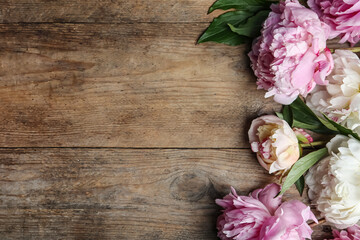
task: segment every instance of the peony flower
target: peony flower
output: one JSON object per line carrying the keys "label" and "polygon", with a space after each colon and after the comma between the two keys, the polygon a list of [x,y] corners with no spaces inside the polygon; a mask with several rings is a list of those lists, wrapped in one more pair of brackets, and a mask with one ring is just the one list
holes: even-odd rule
{"label": "peony flower", "polygon": [[333,230],[333,234],[334,238],[333,240],[360,240],[360,227],[357,225],[353,225],[355,226],[350,227],[346,230],[343,230],[339,232],[338,230]]}
{"label": "peony flower", "polygon": [[360,59],[353,52],[346,50],[336,50],[333,56],[335,64],[334,71],[328,76],[329,84],[326,86],[317,86],[317,89],[306,98],[307,105],[315,112],[319,115],[322,113],[326,114],[331,119],[360,134]]}
{"label": "peony flower", "polygon": [[258,79],[257,82],[258,88],[267,90],[265,97],[274,96],[275,101],[282,104],[290,104],[296,99],[298,95],[306,96],[318,84],[323,85],[327,84],[325,78],[331,71],[333,67],[333,61],[330,51],[326,47],[326,43],[329,33],[329,26],[320,21],[316,13],[311,10],[304,7],[296,0],[287,0],[271,6],[272,10],[264,24],[261,37],[256,40],[249,55],[254,72]]}
{"label": "peony flower", "polygon": [[275,197],[280,190],[280,186],[274,183],[268,185],[263,189],[257,189],[248,196],[238,196],[236,192],[232,187],[232,193],[221,199],[217,199],[216,203],[224,208],[223,214],[219,216],[217,224],[218,233],[218,237],[223,240],[229,240],[233,239],[237,240],[254,239],[270,240],[273,239],[282,240],[311,238],[312,230],[306,222],[311,219],[316,222],[318,222],[308,206],[297,200],[281,203],[281,196]]}
{"label": "peony flower", "polygon": [[316,165],[311,168],[305,178],[305,181],[309,188],[309,199],[316,204],[318,209],[323,217],[330,223],[338,228],[344,228],[349,227],[357,223],[360,219],[360,145],[360,141],[341,135],[336,135],[327,145],[330,156],[322,160]]}
{"label": "peony flower", "polygon": [[298,141],[296,135],[286,121],[282,120],[275,116],[267,115],[268,116],[263,116],[253,120],[248,133],[252,151],[257,153],[257,158],[259,162],[270,174],[279,171],[285,171],[291,168],[291,167],[299,158],[300,154]]}
{"label": "peony flower", "polygon": [[353,44],[358,42],[360,38],[360,2],[357,0],[308,0],[308,5],[319,15],[320,19],[329,25],[331,29],[329,38],[334,38],[340,35],[341,37],[340,43],[345,43],[343,42],[348,41]]}

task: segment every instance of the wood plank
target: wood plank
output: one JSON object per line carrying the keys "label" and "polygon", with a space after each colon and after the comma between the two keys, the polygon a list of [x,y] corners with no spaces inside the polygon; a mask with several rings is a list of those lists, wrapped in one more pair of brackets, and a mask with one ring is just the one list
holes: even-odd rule
{"label": "wood plank", "polygon": [[233,47],[216,44],[195,45],[196,38],[208,24],[147,24],[142,24],[6,24],[0,25],[0,90],[0,147],[189,147],[222,148],[239,148],[248,147],[247,132],[251,118],[280,109],[271,99],[264,100],[264,91],[257,91],[255,81],[247,59],[245,46]]}
{"label": "wood plank", "polygon": [[215,0],[134,0],[130,1],[126,0],[59,0],[55,1],[41,0],[8,0],[6,1],[0,1],[0,23],[37,22],[60,22],[103,23],[164,22],[209,22],[217,13],[207,16],[207,10]]}
{"label": "wood plank", "polygon": [[[264,186],[273,180],[258,164],[253,154],[248,150],[181,150],[107,149],[38,149],[0,149],[0,232],[3,239],[154,239],[216,239],[215,222],[220,209],[214,204],[214,199],[221,197],[228,193],[230,185],[235,186],[240,194],[246,194],[253,189]],[[296,190],[292,189],[286,194],[285,199],[298,198]],[[315,236],[325,236],[320,229]]]}

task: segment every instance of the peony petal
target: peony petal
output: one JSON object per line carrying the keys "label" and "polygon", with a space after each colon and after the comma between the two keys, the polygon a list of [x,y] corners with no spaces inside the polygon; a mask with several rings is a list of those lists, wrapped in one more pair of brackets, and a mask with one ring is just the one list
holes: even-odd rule
{"label": "peony petal", "polygon": [[262,191],[258,193],[257,199],[265,205],[269,211],[272,216],[281,203],[282,196],[281,195],[275,198],[275,196],[279,193],[281,189],[280,185],[273,183],[268,185],[262,190]]}
{"label": "peony petal", "polygon": [[329,141],[326,145],[327,148],[329,152],[329,154],[335,153],[335,154],[339,152],[339,147],[343,146],[344,142],[345,142],[350,139],[350,138],[343,135],[337,135]]}
{"label": "peony petal", "polygon": [[292,74],[292,82],[291,80],[292,85],[296,88],[304,88],[304,86],[306,86],[312,81],[315,67],[314,64],[314,60],[316,59],[316,55],[313,51],[312,49],[308,49],[308,50],[302,58],[300,62],[295,69]]}
{"label": "peony petal", "polygon": [[312,230],[306,223],[306,221],[312,219],[317,221],[314,215],[311,213],[310,208],[305,205],[302,202],[295,200],[284,203],[277,209],[273,218],[276,218],[276,220],[272,219],[269,219],[263,224],[267,226],[265,231],[263,228],[260,234],[264,240],[279,239],[288,239],[297,235],[299,239],[311,238],[311,234]]}

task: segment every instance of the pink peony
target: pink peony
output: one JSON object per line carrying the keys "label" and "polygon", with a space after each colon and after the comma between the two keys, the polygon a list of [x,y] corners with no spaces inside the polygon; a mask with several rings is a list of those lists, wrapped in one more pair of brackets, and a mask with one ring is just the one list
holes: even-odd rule
{"label": "pink peony", "polygon": [[354,225],[354,226],[347,228],[347,230],[343,230],[339,232],[338,230],[333,230],[333,234],[334,238],[333,240],[360,240],[360,228],[358,225]]}
{"label": "pink peony", "polygon": [[340,35],[341,37],[340,43],[345,43],[343,42],[348,41],[353,44],[357,43],[360,39],[360,0],[308,0],[308,4],[320,17],[320,19],[329,25],[331,29],[329,38],[334,38]]}
{"label": "pink peony", "polygon": [[258,88],[267,90],[265,97],[274,96],[275,101],[282,104],[290,104],[296,99],[298,95],[306,96],[318,84],[323,85],[327,84],[325,77],[330,74],[333,67],[333,60],[330,51],[326,47],[326,41],[329,35],[330,29],[328,25],[320,21],[316,13],[311,10],[304,7],[296,0],[280,1],[279,5],[272,5],[272,11],[263,25],[262,36],[257,39],[249,55],[254,72],[258,79],[257,82]]}
{"label": "pink peony", "polygon": [[216,203],[224,208],[223,214],[219,216],[217,224],[218,233],[218,237],[223,240],[243,240],[252,239],[271,240],[275,239],[280,240],[297,240],[311,238],[312,230],[306,221],[311,219],[316,222],[318,222],[308,206],[297,200],[281,203],[281,196],[275,197],[280,190],[280,186],[274,183],[268,185],[263,189],[257,189],[248,196],[238,196],[236,192],[232,187],[232,193],[221,199],[217,199]]}
{"label": "pink peony", "polygon": [[262,167],[269,171],[269,173],[282,172],[290,169],[293,164],[298,160],[300,155],[299,144],[297,137],[287,122],[273,115],[266,115],[253,120],[248,133],[252,151],[256,152],[258,161]]}

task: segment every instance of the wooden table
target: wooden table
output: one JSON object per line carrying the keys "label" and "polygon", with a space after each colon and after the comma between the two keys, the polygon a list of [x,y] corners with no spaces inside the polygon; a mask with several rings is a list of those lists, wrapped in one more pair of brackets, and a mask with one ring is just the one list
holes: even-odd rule
{"label": "wooden table", "polygon": [[[206,12],[214,0],[6,0],[0,2],[0,185],[0,239],[187,239],[216,239],[215,222],[220,210],[213,200],[225,196],[232,185],[243,195],[274,180],[259,165],[249,149],[247,131],[253,118],[280,109],[271,99],[264,99],[264,92],[256,90],[255,81],[246,56],[246,46],[232,47],[210,43],[195,45],[197,39],[217,12],[207,16]],[[313,239],[322,239],[323,230],[329,232],[328,227],[318,227]],[[285,195],[285,199],[298,197],[293,188]]]}

